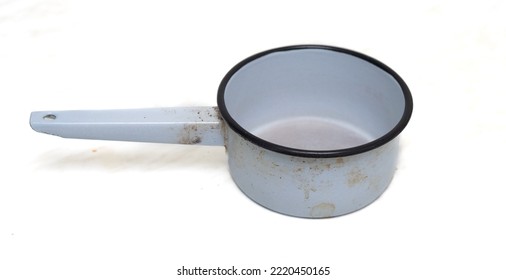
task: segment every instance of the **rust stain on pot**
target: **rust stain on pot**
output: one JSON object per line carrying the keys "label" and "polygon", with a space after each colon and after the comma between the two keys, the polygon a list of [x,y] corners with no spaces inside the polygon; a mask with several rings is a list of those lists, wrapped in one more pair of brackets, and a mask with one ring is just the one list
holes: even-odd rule
{"label": "rust stain on pot", "polygon": [[336,158],[335,162],[337,167],[339,167],[343,165],[344,165],[344,159],[342,158]]}
{"label": "rust stain on pot", "polygon": [[258,154],[257,159],[259,161],[263,161],[263,159],[265,152],[264,150],[260,150]]}
{"label": "rust stain on pot", "polygon": [[307,200],[308,200],[310,196],[310,192],[316,192],[316,188],[315,187],[305,186],[303,188],[304,195],[304,199]]}
{"label": "rust stain on pot", "polygon": [[179,144],[191,144],[189,145],[201,143],[201,138],[197,136],[195,136],[190,138],[188,137],[182,137],[179,142]]}
{"label": "rust stain on pot", "polygon": [[348,180],[347,179],[348,187],[353,187],[358,184],[365,180],[368,176],[362,173],[362,171],[358,168],[354,168],[347,174]]}
{"label": "rust stain on pot", "polygon": [[193,137],[192,136],[191,143],[192,144],[196,144],[201,143],[201,138],[197,136]]}
{"label": "rust stain on pot", "polygon": [[197,144],[201,142],[202,140],[200,136],[194,135],[197,134],[198,126],[197,124],[186,124],[183,126],[183,130],[179,138],[178,144]]}
{"label": "rust stain on pot", "polygon": [[329,217],[333,215],[335,211],[335,205],[331,203],[321,203],[311,208],[310,215],[313,217]]}

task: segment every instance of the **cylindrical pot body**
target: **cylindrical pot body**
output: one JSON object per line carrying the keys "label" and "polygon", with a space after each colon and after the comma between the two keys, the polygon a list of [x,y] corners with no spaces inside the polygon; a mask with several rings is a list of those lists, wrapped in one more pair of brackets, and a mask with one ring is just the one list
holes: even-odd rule
{"label": "cylindrical pot body", "polygon": [[397,74],[379,61],[355,52],[338,48],[322,46],[294,46],[267,51],[248,58],[237,65],[223,79],[218,92],[218,106],[225,123],[226,138],[225,143],[229,156],[229,165],[232,177],[241,190],[254,201],[267,208],[284,214],[301,217],[331,217],[353,212],[371,203],[381,195],[390,183],[395,169],[398,150],[398,136],[411,116],[412,102],[408,88]]}

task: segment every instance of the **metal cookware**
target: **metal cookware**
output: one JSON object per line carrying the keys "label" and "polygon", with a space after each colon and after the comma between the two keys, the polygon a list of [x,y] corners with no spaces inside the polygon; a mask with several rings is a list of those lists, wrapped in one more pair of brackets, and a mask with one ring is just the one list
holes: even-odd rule
{"label": "metal cookware", "polygon": [[274,211],[293,216],[313,218],[332,217],[356,211],[371,203],[383,193],[393,177],[399,146],[397,137],[409,121],[413,106],[410,91],[399,75],[382,63],[361,53],[336,47],[317,45],[297,45],[268,50],[245,59],[228,72],[218,88],[218,107],[186,107],[122,110],[72,111],[48,111],[32,112],[30,120],[31,127],[36,131],[68,138],[94,139],[201,145],[225,145],[228,155],[230,174],[237,185],[246,195],[259,204]]}

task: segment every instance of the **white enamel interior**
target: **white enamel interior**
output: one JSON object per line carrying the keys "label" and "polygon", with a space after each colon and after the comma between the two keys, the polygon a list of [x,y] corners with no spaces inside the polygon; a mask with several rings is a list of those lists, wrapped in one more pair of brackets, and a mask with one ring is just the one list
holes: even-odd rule
{"label": "white enamel interior", "polygon": [[334,150],[355,147],[379,138],[394,128],[401,118],[405,107],[405,102],[401,87],[391,75],[375,65],[352,55],[323,49],[297,49],[268,54],[246,64],[233,75],[226,86],[224,98],[228,112],[239,125],[256,136],[278,145],[307,150]]}

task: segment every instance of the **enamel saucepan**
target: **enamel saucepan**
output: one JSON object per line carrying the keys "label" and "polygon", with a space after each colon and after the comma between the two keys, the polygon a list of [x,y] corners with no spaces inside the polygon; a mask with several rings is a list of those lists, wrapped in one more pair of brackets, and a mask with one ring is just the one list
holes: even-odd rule
{"label": "enamel saucepan", "polygon": [[334,217],[358,210],[373,202],[384,192],[393,177],[399,148],[398,136],[407,124],[411,116],[413,105],[410,91],[399,75],[382,63],[361,53],[336,47],[317,45],[297,45],[268,50],[245,59],[228,72],[218,88],[218,107],[186,107],[122,110],[72,111],[41,111],[31,113],[30,124],[35,131],[68,138],[95,139],[200,145],[225,145],[228,156],[230,174],[237,185],[247,196],[259,204],[274,211],[293,216],[313,218]]}

